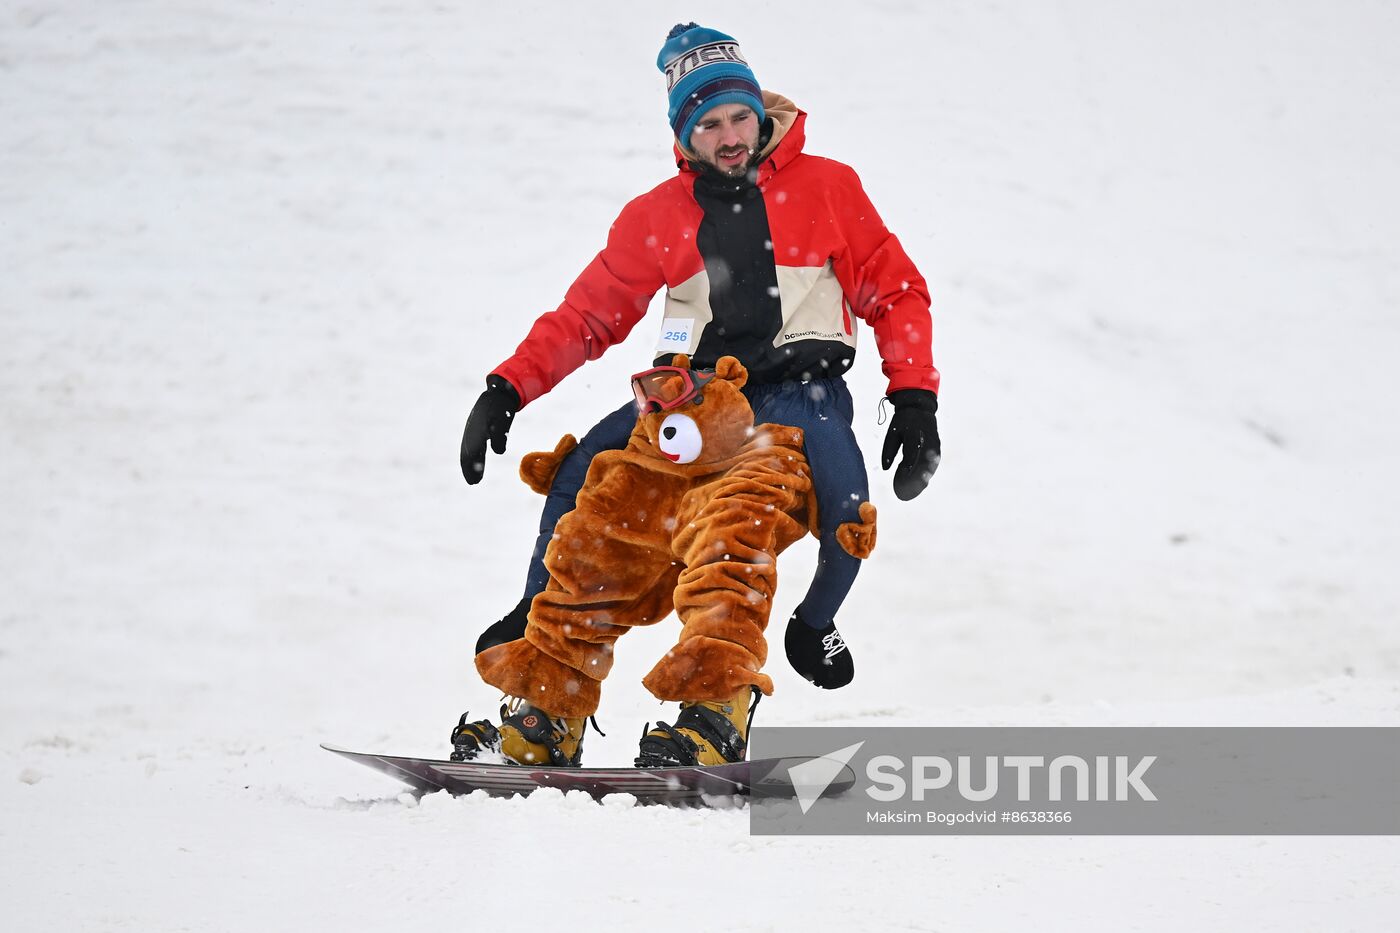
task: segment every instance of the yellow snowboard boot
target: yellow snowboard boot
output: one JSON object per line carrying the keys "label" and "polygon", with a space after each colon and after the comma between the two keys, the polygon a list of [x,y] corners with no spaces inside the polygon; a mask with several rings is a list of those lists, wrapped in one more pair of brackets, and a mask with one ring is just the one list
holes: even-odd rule
{"label": "yellow snowboard boot", "polygon": [[468,721],[465,713],[452,733],[453,750],[451,761],[469,761],[483,751],[497,751],[510,763],[530,766],[579,767],[587,718],[557,718],[521,700],[515,700],[512,706],[501,706],[501,723],[498,728],[486,720]]}
{"label": "yellow snowboard boot", "polygon": [[726,701],[683,702],[675,724],[656,723],[654,728],[644,729],[635,763],[638,768],[655,768],[718,765],[745,760],[747,748],[747,736],[760,693],[756,687],[746,687],[742,692]]}

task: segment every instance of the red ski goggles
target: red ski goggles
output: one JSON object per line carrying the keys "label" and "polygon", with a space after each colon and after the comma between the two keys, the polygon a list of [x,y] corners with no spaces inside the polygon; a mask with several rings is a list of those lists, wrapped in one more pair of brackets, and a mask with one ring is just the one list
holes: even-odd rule
{"label": "red ski goggles", "polygon": [[716,375],[713,370],[694,370],[673,366],[658,366],[631,376],[631,383],[639,412],[668,411],[699,399],[701,391]]}

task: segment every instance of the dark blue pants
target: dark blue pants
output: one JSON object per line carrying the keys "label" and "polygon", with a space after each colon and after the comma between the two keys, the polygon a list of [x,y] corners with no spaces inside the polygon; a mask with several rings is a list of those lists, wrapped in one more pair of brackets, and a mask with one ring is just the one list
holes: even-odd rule
{"label": "dark blue pants", "polygon": [[[803,621],[819,630],[832,622],[859,572],[860,561],[843,551],[834,534],[839,524],[859,520],[858,506],[869,499],[867,476],[862,456],[852,429],[853,403],[845,381],[839,377],[802,383],[790,382],[745,387],[743,391],[753,409],[756,422],[787,425],[802,428],[821,520],[817,568],[813,581],[799,608]],[[532,597],[546,587],[549,578],[543,558],[559,518],[573,509],[593,456],[603,451],[625,447],[637,418],[635,405],[631,400],[595,425],[561,464],[550,488],[540,522],[540,531],[529,568],[525,596]]]}

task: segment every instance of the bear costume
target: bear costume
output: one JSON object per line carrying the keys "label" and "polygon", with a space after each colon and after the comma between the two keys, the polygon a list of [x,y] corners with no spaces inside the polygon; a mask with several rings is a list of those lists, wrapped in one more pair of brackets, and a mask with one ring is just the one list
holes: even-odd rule
{"label": "bear costume", "polygon": [[[699,392],[674,408],[641,411],[626,448],[595,456],[573,511],[561,518],[545,558],[551,577],[547,588],[533,599],[524,637],[483,650],[474,661],[485,682],[553,717],[589,717],[598,709],[601,685],[613,665],[613,643],[633,626],[655,624],[675,609],[683,625],[677,642],[642,680],[649,691],[661,701],[723,701],[751,687],[771,695],[773,681],[761,672],[767,656],[765,631],[776,585],[776,556],[809,531],[817,533],[816,505],[800,429],[773,424],[753,425],[753,412],[741,391],[748,373],[735,357],[722,357],[713,372],[659,374],[673,399],[700,385]],[[557,467],[577,442],[566,435],[553,452],[528,454],[521,462],[521,476],[533,490],[545,493]],[[862,521],[843,524],[837,532],[842,548],[860,559],[869,555],[875,543],[875,507],[867,501],[858,509]],[[673,367],[689,371],[689,360],[681,355]]]}

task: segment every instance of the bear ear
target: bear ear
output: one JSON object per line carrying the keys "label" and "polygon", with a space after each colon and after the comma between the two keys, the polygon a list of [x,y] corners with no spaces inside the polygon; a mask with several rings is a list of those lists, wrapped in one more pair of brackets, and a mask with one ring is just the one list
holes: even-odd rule
{"label": "bear ear", "polygon": [[718,378],[731,383],[737,388],[742,388],[747,382],[748,374],[746,369],[738,359],[732,356],[724,356],[717,361],[715,370]]}
{"label": "bear ear", "polygon": [[675,354],[671,362],[671,365],[684,369],[690,369],[691,365],[689,356],[685,354]]}

